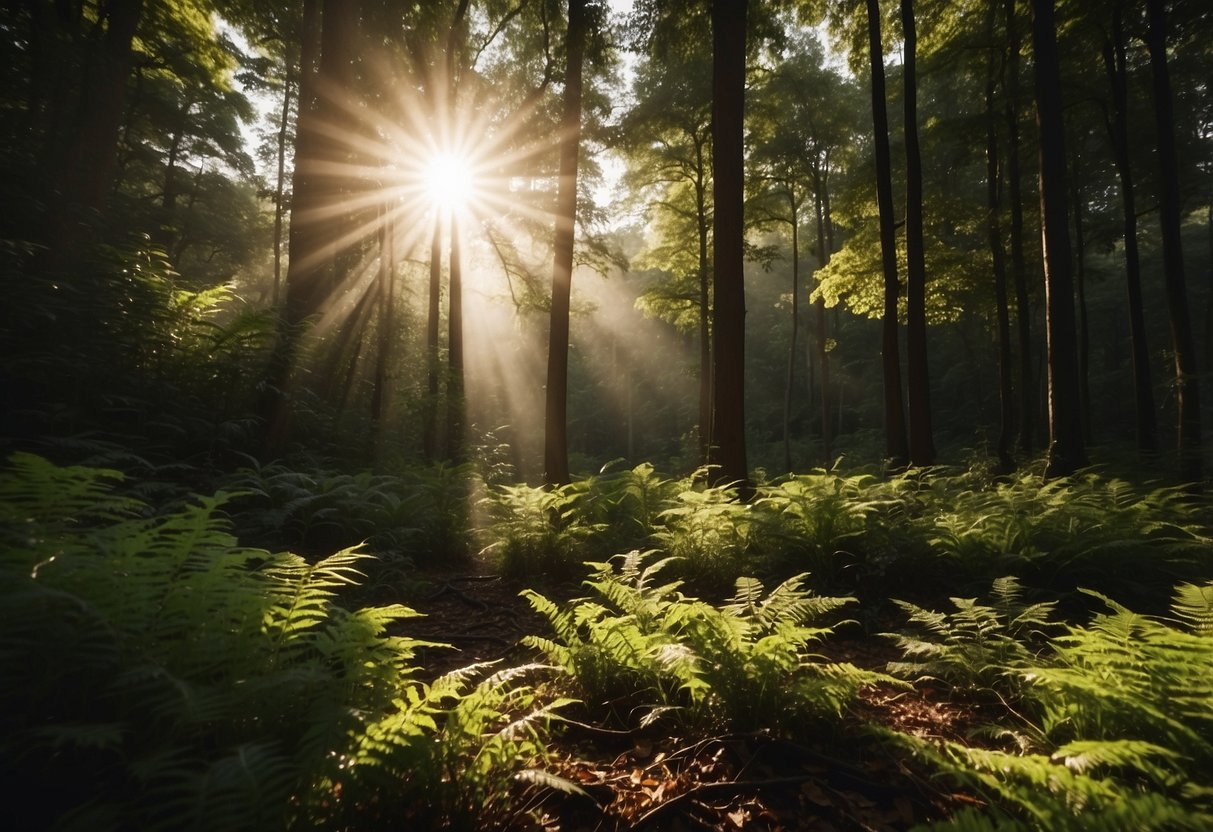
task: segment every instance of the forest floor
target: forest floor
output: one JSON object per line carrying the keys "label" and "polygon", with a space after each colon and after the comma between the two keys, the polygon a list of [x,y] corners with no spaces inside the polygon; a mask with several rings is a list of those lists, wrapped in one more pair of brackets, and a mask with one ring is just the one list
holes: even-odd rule
{"label": "forest floor", "polygon": [[[835,726],[825,726],[814,743],[793,743],[765,733],[682,736],[675,726],[659,722],[644,729],[624,730],[595,722],[593,716],[572,715],[557,732],[546,770],[578,785],[588,795],[566,795],[549,789],[529,790],[520,799],[533,801],[542,830],[794,830],[896,830],[947,817],[965,806],[985,805],[978,797],[951,789],[917,770],[913,761],[876,737],[872,725],[916,736],[969,744],[974,728],[1007,719],[1006,709],[954,698],[945,689],[920,682],[908,691],[883,685],[864,689],[858,704]],[[527,634],[547,634],[548,624],[520,595],[524,582],[484,572],[427,572],[424,587],[406,603],[426,617],[409,621],[410,636],[450,644],[456,649],[429,650],[417,658],[433,676],[477,662],[501,660],[522,663],[537,657],[518,641]],[[901,655],[883,638],[860,634],[835,636],[819,646],[819,653],[829,659],[879,671]],[[581,593],[573,582],[542,588],[549,597],[567,599]]]}

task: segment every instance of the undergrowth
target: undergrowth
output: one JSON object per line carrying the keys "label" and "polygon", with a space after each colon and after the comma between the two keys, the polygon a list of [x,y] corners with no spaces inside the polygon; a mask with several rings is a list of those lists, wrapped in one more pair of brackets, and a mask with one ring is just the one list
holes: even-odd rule
{"label": "undergrowth", "polygon": [[[540,703],[523,677],[533,669],[459,671],[427,684],[416,680],[415,653],[425,643],[396,633],[414,611],[400,605],[346,609],[339,597],[357,582],[368,555],[349,548],[316,560],[239,546],[220,514],[223,493],[159,515],[115,490],[120,474],[102,469],[60,468],[32,455],[18,454],[0,474],[0,597],[6,624],[0,636],[0,775],[20,828],[113,829],[264,829],[344,823],[356,819],[374,827],[388,792],[394,806],[440,824],[502,823],[510,814],[511,775],[542,755],[548,717],[561,701]],[[55,800],[30,799],[54,785]]]}
{"label": "undergrowth", "polygon": [[[1000,672],[1020,676],[1022,699],[1018,706],[1021,722],[993,732],[1013,741],[1014,751],[968,746],[953,742],[937,744],[884,730],[886,739],[907,748],[928,766],[983,797],[989,806],[985,811],[969,808],[936,829],[1207,829],[1213,826],[1213,748],[1213,583],[1178,585],[1168,617],[1147,617],[1094,592],[1106,609],[1085,626],[1072,625],[1050,642],[1050,650],[1025,663],[1023,654],[1013,651]],[[970,673],[991,669],[984,658],[970,662]],[[940,645],[952,650],[953,640],[940,629]],[[953,665],[971,657],[955,654]]]}
{"label": "undergrowth", "polygon": [[680,593],[681,581],[661,582],[660,575],[672,559],[653,560],[651,553],[632,552],[605,563],[590,563],[591,577],[584,582],[594,596],[559,605],[531,589],[523,592],[534,608],[549,620],[554,637],[530,636],[523,640],[565,670],[586,702],[616,710],[625,722],[632,708],[643,711],[645,720],[666,714],[700,727],[725,725],[744,730],[765,727],[778,731],[804,730],[812,721],[838,717],[862,686],[888,678],[811,654],[810,647],[833,631],[818,622],[855,599],[816,596],[803,588],[803,576],[792,577],[767,593],[756,579],[739,578],[733,598],[719,606]]}

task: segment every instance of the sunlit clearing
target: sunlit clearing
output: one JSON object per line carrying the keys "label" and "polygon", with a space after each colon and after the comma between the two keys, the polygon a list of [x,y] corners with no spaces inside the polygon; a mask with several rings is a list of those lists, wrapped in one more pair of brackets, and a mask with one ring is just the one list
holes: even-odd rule
{"label": "sunlit clearing", "polygon": [[426,192],[430,200],[436,205],[448,211],[460,211],[465,208],[473,193],[473,179],[468,160],[451,154],[441,153],[431,159],[425,171]]}

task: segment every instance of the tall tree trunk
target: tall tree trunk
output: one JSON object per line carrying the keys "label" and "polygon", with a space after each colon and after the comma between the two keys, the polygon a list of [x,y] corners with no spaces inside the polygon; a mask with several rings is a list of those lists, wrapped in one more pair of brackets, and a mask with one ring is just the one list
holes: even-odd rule
{"label": "tall tree trunk", "polygon": [[713,200],[714,204],[713,403],[712,463],[718,466],[712,477],[716,483],[739,483],[743,498],[749,496],[749,487],[745,437],[744,380],[745,326],[744,257],[744,114],[747,0],[712,0],[713,71]]}
{"label": "tall tree trunk", "polygon": [[1178,407],[1178,448],[1182,476],[1189,482],[1198,483],[1202,476],[1199,382],[1196,355],[1189,317],[1181,237],[1181,212],[1178,164],[1175,144],[1173,107],[1166,51],[1167,20],[1165,0],[1147,0],[1149,24],[1147,40],[1151,61],[1161,186],[1160,215],[1166,290],[1176,373],[1176,396]]}
{"label": "tall tree trunk", "polygon": [[1086,463],[1081,417],[1074,305],[1073,266],[1068,233],[1065,140],[1060,89],[1060,65],[1056,40],[1053,0],[1032,0],[1032,25],[1035,62],[1035,96],[1040,147],[1039,156],[1040,206],[1045,279],[1050,448],[1045,474],[1049,477],[1063,477],[1072,474]]}
{"label": "tall tree trunk", "polygon": [[1075,150],[1071,155],[1070,197],[1073,204],[1074,226],[1076,296],[1078,314],[1078,365],[1080,385],[1079,391],[1084,440],[1089,444],[1092,440],[1092,425],[1090,407],[1089,359],[1090,355],[1089,321],[1086,297],[1085,232],[1080,178],[1081,174],[1079,153]]}
{"label": "tall tree trunk", "polygon": [[320,257],[315,234],[303,218],[321,203],[315,172],[318,151],[316,75],[319,71],[321,15],[320,0],[303,0],[300,33],[299,97],[292,182],[291,218],[287,234],[289,257],[283,303],[279,311],[277,336],[267,369],[267,379],[259,406],[264,422],[263,454],[273,456],[281,451],[288,433],[290,405],[287,388],[298,350],[302,322],[309,313],[311,291],[304,291],[306,285],[319,279]]}
{"label": "tall tree trunk", "polygon": [[440,331],[440,308],[442,261],[442,211],[435,205],[434,212],[434,224],[430,250],[428,295],[426,356],[427,378],[427,396],[424,409],[423,443],[425,456],[429,462],[437,461],[439,440],[437,418],[440,390],[439,374],[440,370],[439,345]]}
{"label": "tall tree trunk", "polygon": [[[821,416],[821,433],[825,468],[830,466],[832,435],[829,372],[828,335],[824,299],[818,298],[814,303],[817,338],[816,348],[820,371],[819,379]],[[828,265],[831,253],[827,242],[824,206],[826,202],[826,177],[822,168],[828,166],[828,154],[822,154],[826,159],[814,163],[813,171],[814,181],[814,205],[816,225],[818,271]]]}
{"label": "tall tree trunk", "polygon": [[284,200],[285,188],[285,165],[287,141],[289,134],[289,128],[292,88],[293,50],[288,49],[286,57],[286,71],[284,75],[283,101],[280,116],[280,124],[277,139],[277,164],[275,194],[275,209],[273,239],[273,279],[272,304],[276,309],[280,299],[282,277],[282,233],[285,210]]}
{"label": "tall tree trunk", "polygon": [[567,60],[561,130],[559,179],[557,200],[545,415],[545,483],[550,486],[569,482],[567,439],[567,394],[570,302],[577,200],[577,182],[582,91],[582,70],[587,26],[585,0],[570,0],[568,11]]}
{"label": "tall tree trunk", "polygon": [[371,418],[374,425],[374,446],[381,447],[384,436],[387,409],[391,394],[389,373],[395,334],[395,227],[391,220],[391,206],[385,205],[381,212],[379,269],[377,280],[379,306],[378,325],[379,342],[376,357],[371,406]]}
{"label": "tall tree trunk", "polygon": [[71,120],[62,151],[53,155],[47,173],[53,193],[46,233],[47,253],[40,258],[40,267],[56,272],[68,265],[88,236],[87,228],[95,224],[113,182],[127,85],[134,63],[131,46],[144,9],[142,0],[113,0],[105,6],[105,29],[99,39],[90,45],[90,53],[85,61],[78,109]]}
{"label": "tall tree trunk", "polygon": [[300,104],[297,126],[291,221],[288,233],[288,261],[285,298],[280,318],[280,333],[269,366],[269,382],[262,412],[266,414],[265,453],[271,456],[281,451],[290,433],[289,386],[307,321],[324,309],[335,286],[336,241],[341,235],[341,221],[319,219],[322,212],[340,199],[339,185],[323,171],[326,165],[339,161],[345,151],[323,130],[341,107],[335,100],[338,96],[348,94],[356,48],[358,4],[349,0],[304,0],[301,36]]}
{"label": "tall tree trunk", "polygon": [[916,31],[912,0],[901,0],[900,7],[904,38],[903,60],[904,126],[906,157],[906,239],[907,261],[907,349],[909,440],[910,459],[914,465],[925,466],[933,464],[935,457],[931,416],[925,304],[926,269],[923,224],[922,172],[917,120]]}
{"label": "tall tree trunk", "polygon": [[[1000,425],[997,448],[1000,469],[1005,472],[1013,471],[1014,415],[1010,323],[1005,251],[1000,220],[1001,205],[1000,170],[997,135],[997,117],[995,111],[996,52],[992,48],[988,59],[985,90],[986,128],[987,232],[992,261],[996,304],[999,385]],[[995,7],[991,4],[987,11],[986,30],[990,44],[994,42]]]}
{"label": "tall tree trunk", "polygon": [[696,197],[698,249],[698,267],[697,271],[699,298],[698,320],[699,342],[699,414],[698,423],[699,465],[707,465],[709,458],[712,411],[712,362],[711,355],[710,300],[709,295],[711,283],[708,244],[709,219],[707,215],[704,148],[697,139],[696,144],[697,174],[696,184]]}
{"label": "tall tree trunk", "polygon": [[1129,153],[1128,114],[1128,88],[1125,35],[1123,29],[1124,0],[1117,0],[1112,9],[1112,40],[1104,45],[1104,63],[1113,95],[1113,117],[1110,127],[1122,199],[1122,223],[1126,270],[1126,283],[1129,317],[1138,449],[1145,453],[1152,453],[1158,450],[1156,411],[1155,407],[1141,284],[1134,182]]}
{"label": "tall tree trunk", "polygon": [[1008,129],[1007,162],[1008,197],[1011,217],[1010,238],[1011,274],[1016,302],[1017,345],[1019,356],[1019,443],[1021,453],[1030,454],[1035,449],[1036,387],[1032,355],[1031,314],[1024,249],[1023,195],[1019,160],[1020,60],[1021,42],[1017,25],[1016,0],[1005,0],[1005,20],[1007,44],[1006,87],[1007,92],[1006,115]]}
{"label": "tall tree trunk", "polygon": [[450,220],[449,259],[448,350],[447,415],[446,421],[447,459],[456,462],[464,461],[466,410],[464,374],[464,361],[462,267],[460,231],[456,216],[453,211]]}
{"label": "tall tree trunk", "polygon": [[799,219],[795,197],[790,189],[789,194],[791,218],[792,271],[791,312],[791,323],[783,408],[783,437],[785,470],[790,473],[793,469],[791,451],[790,430],[792,403],[795,380],[795,369],[799,328],[799,244],[798,229]]}
{"label": "tall tree trunk", "polygon": [[882,362],[884,386],[884,409],[886,433],[886,456],[894,468],[904,467],[909,460],[900,372],[900,353],[898,337],[898,298],[900,290],[897,268],[897,257],[891,174],[891,153],[889,143],[880,13],[878,0],[866,0],[877,182],[877,196],[880,218],[880,233],[884,287],[884,303],[882,329]]}

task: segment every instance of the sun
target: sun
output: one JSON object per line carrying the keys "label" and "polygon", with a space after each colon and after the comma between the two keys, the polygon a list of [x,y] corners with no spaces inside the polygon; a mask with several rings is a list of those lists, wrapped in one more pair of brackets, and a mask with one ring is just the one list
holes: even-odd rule
{"label": "sun", "polygon": [[438,153],[429,160],[424,172],[424,178],[426,194],[432,203],[447,211],[463,211],[474,194],[474,183],[470,162],[465,158],[451,153]]}

